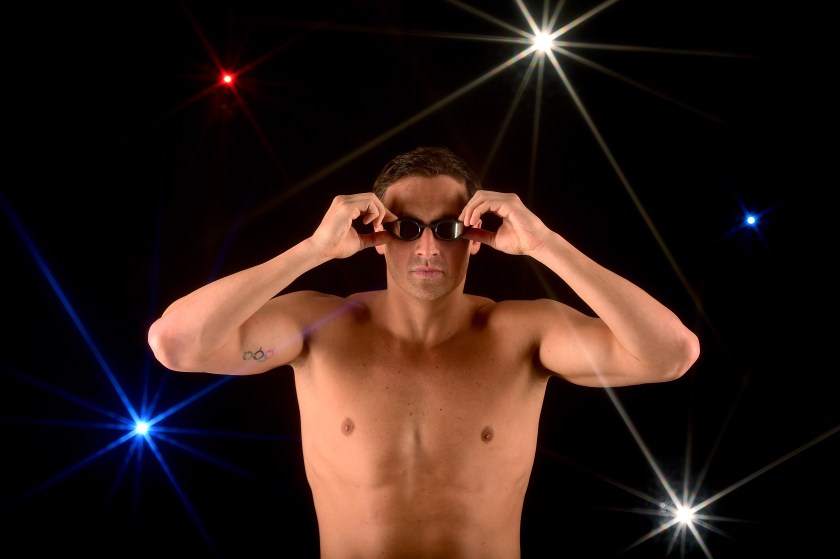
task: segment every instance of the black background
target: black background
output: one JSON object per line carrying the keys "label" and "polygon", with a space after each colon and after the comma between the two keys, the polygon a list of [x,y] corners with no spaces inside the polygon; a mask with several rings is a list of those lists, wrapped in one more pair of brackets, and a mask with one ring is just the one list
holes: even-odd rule
{"label": "black background", "polygon": [[[831,64],[820,29],[830,18],[804,2],[779,8],[764,2],[567,1],[560,15],[564,23],[596,10],[560,39],[583,44],[568,50],[597,66],[557,54],[574,94],[546,63],[539,98],[536,72],[515,105],[530,57],[458,95],[454,94],[525,48],[522,44],[478,39],[517,36],[503,24],[528,29],[515,2],[365,1],[305,3],[129,3],[103,8],[29,6],[6,9],[7,62],[2,235],[6,333],[0,375],[0,418],[5,429],[0,505],[3,555],[24,557],[73,552],[89,556],[316,557],[317,527],[301,459],[298,411],[290,368],[244,378],[169,373],[154,361],[146,343],[147,328],[172,300],[215,278],[268,259],[313,232],[334,195],[366,191],[386,160],[417,145],[448,145],[482,171],[486,189],[516,192],[547,224],[599,262],[634,281],[672,308],[701,337],[702,357],[688,374],[676,382],[603,391],[552,380],[546,395],[538,451],[522,518],[522,557],[822,557],[834,549],[838,463],[834,305],[833,152]],[[472,259],[466,290],[498,299],[554,297],[585,310],[576,296],[539,264],[484,248]],[[701,485],[698,501],[718,496],[702,513],[716,517],[698,527],[705,549],[690,535],[683,546],[669,531],[636,544],[662,521],[649,513],[667,500],[656,470],[681,494],[685,478]],[[341,294],[384,287],[384,264],[372,250],[313,270],[289,286]],[[121,393],[134,409],[172,410],[155,439],[161,461],[146,444],[109,446],[126,434],[117,417],[129,417]],[[234,89],[218,85],[221,69],[238,72]],[[747,211],[761,215],[757,229],[742,226]],[[591,45],[631,45],[665,50],[606,49]],[[539,21],[543,4],[526,2]]]}

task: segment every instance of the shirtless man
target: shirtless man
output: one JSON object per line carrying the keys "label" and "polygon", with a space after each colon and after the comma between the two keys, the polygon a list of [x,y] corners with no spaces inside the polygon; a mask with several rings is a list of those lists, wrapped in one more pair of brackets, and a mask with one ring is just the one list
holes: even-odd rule
{"label": "shirtless man", "polygon": [[[300,414],[303,457],[317,515],[322,558],[520,558],[520,527],[524,498],[535,456],[539,418],[548,380],[555,375],[585,387],[622,386],[673,380],[684,374],[699,357],[698,339],[677,316],[636,285],[597,264],[551,230],[513,194],[485,191],[465,162],[446,148],[420,148],[392,159],[377,179],[372,192],[336,197],[313,235],[267,261],[210,283],[174,302],[149,329],[149,344],[160,363],[175,371],[240,375],[261,373],[288,364],[294,372]],[[499,301],[464,293],[468,260],[483,244],[511,255],[529,255],[553,271],[580,296],[596,316],[590,316],[550,299]],[[279,294],[296,278],[331,259],[344,258],[371,247],[384,256],[387,267],[387,289],[341,297],[310,291]],[[480,229],[483,214],[497,214],[502,225],[494,232]],[[353,222],[372,225],[372,233],[359,233]]]}

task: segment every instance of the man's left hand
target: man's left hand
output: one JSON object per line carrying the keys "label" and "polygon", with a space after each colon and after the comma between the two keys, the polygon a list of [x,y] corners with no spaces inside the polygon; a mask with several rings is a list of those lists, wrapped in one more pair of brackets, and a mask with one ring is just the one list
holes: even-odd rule
{"label": "man's left hand", "polygon": [[[461,238],[477,241],[509,254],[520,255],[530,254],[539,248],[546,240],[551,232],[540,219],[527,208],[515,193],[505,193],[483,190],[478,190],[460,213],[459,218],[468,228]],[[502,223],[496,232],[480,229],[481,216],[489,212],[501,217]]]}

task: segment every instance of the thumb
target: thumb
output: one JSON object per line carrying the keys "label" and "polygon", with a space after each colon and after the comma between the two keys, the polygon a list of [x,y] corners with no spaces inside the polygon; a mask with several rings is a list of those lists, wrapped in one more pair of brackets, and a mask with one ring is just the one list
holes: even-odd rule
{"label": "thumb", "polygon": [[359,235],[362,245],[362,249],[385,244],[390,240],[391,235],[386,231],[374,231],[374,232]]}
{"label": "thumb", "polygon": [[494,246],[496,234],[494,232],[485,230],[478,228],[467,228],[460,237],[465,239],[479,242],[490,246]]}

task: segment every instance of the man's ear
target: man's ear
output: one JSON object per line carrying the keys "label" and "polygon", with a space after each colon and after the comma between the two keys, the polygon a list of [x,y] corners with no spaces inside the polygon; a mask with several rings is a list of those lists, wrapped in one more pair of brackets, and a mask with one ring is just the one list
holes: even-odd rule
{"label": "man's ear", "polygon": [[[381,255],[384,255],[384,250],[385,244],[381,244],[383,245],[378,245],[374,246],[375,250]],[[381,225],[379,226],[374,226],[374,231],[377,232],[384,231],[384,229]]]}
{"label": "man's ear", "polygon": [[[469,242],[470,244],[469,249],[470,255],[475,255],[478,251],[481,246],[481,243],[477,241],[470,240]],[[480,228],[482,223],[480,219],[478,223],[478,224],[473,227],[475,227]]]}

